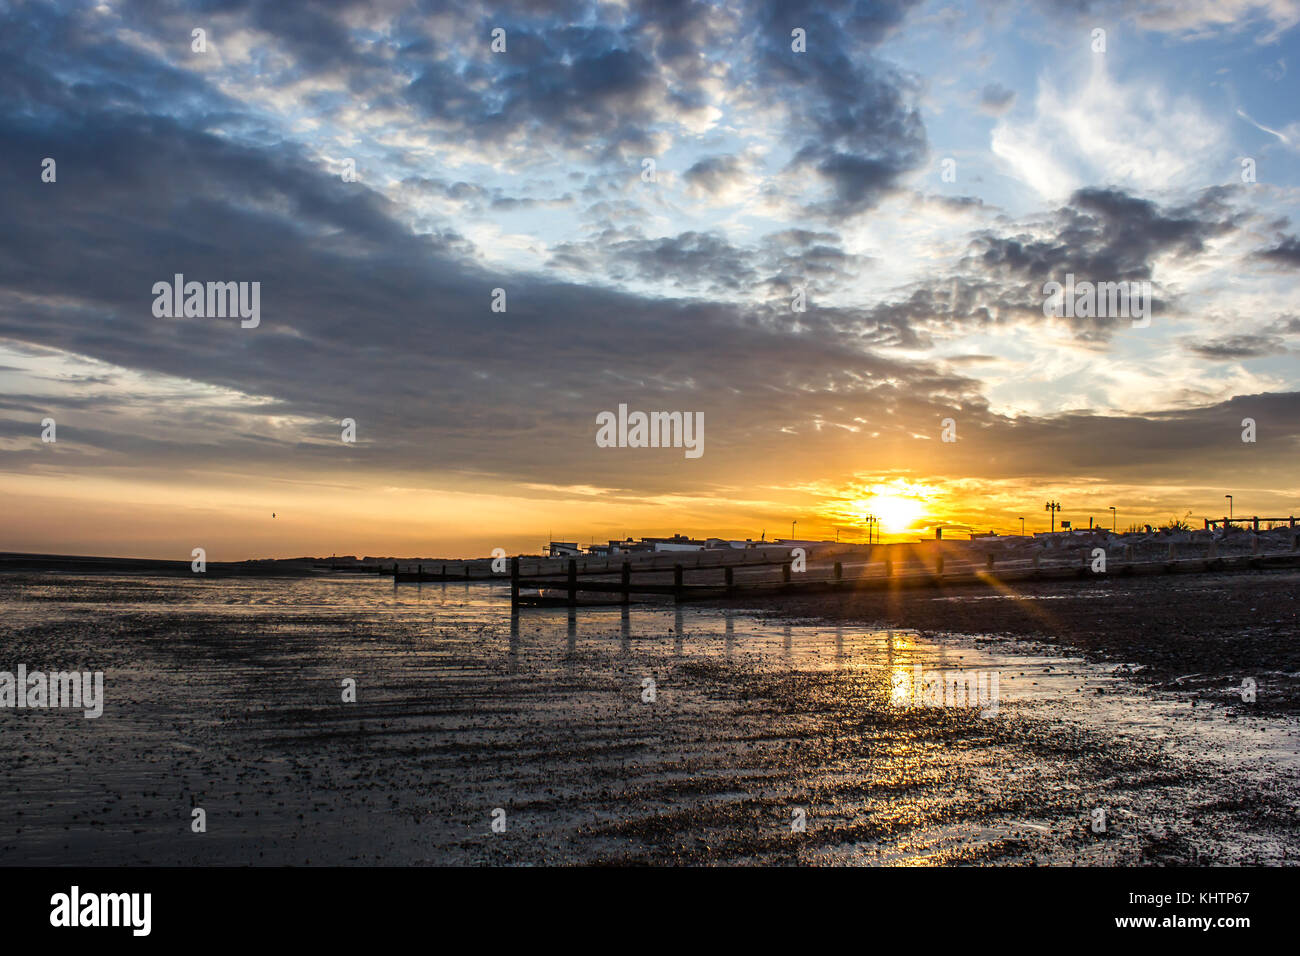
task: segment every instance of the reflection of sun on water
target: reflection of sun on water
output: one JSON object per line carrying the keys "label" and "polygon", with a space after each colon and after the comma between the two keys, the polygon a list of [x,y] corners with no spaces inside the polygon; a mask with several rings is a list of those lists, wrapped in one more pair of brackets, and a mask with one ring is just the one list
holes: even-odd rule
{"label": "reflection of sun on water", "polygon": [[891,674],[890,702],[892,706],[899,707],[907,705],[913,698],[912,674],[907,669],[896,665]]}

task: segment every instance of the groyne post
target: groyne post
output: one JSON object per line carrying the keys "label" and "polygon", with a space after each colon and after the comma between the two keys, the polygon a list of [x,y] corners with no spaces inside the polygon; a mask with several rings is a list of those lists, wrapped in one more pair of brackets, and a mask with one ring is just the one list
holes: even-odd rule
{"label": "groyne post", "polygon": [[517,610],[519,601],[520,572],[519,561],[519,557],[512,557],[510,564],[510,582],[511,604],[513,610]]}
{"label": "groyne post", "polygon": [[568,602],[569,606],[576,606],[577,600],[577,563],[576,559],[569,559],[567,572],[568,580]]}
{"label": "groyne post", "polygon": [[674,599],[680,601],[683,595],[683,565],[676,562],[673,566],[673,577]]}
{"label": "groyne post", "polygon": [[622,602],[625,606],[630,603],[631,574],[631,566],[629,561],[623,560],[621,570]]}

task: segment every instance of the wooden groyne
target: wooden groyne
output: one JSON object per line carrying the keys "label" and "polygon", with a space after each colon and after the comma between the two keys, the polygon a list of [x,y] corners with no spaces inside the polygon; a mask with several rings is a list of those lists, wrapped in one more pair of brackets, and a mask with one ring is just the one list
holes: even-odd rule
{"label": "wooden groyne", "polygon": [[[681,602],[791,594],[844,593],[860,589],[949,588],[1000,588],[1021,583],[1063,581],[1114,576],[1220,572],[1300,568],[1300,535],[1292,533],[1275,541],[1255,534],[1225,545],[1221,540],[1142,541],[1099,549],[1085,546],[1068,549],[1043,548],[1016,542],[991,548],[958,542],[931,541],[826,550],[819,558],[796,561],[792,548],[767,548],[761,553],[730,551],[633,555],[621,560],[514,558],[420,563],[404,568],[394,564],[381,570],[397,583],[489,582],[509,586],[512,607],[591,606],[667,600]],[[1106,554],[1099,570],[1098,552]]]}
{"label": "wooden groyne", "polygon": [[[688,569],[680,565],[674,567],[672,583],[635,581],[629,567],[624,567],[620,580],[584,581],[572,570],[563,578],[544,579],[519,577],[513,567],[510,582],[512,608],[628,604],[636,597],[667,597],[678,602],[775,596],[850,593],[855,591],[931,588],[997,588],[1029,582],[1073,581],[1091,578],[1282,569],[1300,569],[1300,554],[1286,554],[1188,558],[1114,563],[1104,572],[1094,571],[1090,562],[1045,566],[1034,560],[1028,567],[997,568],[992,560],[982,569],[945,570],[943,557],[938,558],[931,569],[900,573],[890,561],[878,572],[869,568],[848,576],[838,561],[828,574],[823,570],[794,573],[789,562],[782,566],[781,580],[736,584],[733,567],[712,568],[707,580],[700,569]],[[538,589],[536,596],[520,593],[524,587]],[[593,600],[591,595],[609,595],[601,600]]]}

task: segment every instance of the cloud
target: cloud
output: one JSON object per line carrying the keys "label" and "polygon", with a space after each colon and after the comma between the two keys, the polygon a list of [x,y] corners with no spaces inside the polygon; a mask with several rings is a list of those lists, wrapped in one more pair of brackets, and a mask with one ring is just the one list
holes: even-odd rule
{"label": "cloud", "polygon": [[[1295,432],[1295,396],[1255,396],[1193,409],[1007,416],[991,410],[990,380],[1029,375],[1008,356],[1043,326],[1041,283],[1066,271],[1097,279],[1155,278],[1170,264],[1236,280],[1238,262],[1211,256],[1217,240],[1243,232],[1245,197],[1232,190],[1177,188],[1205,168],[1196,152],[1217,129],[1155,85],[1117,86],[1104,76],[1067,95],[1042,84],[1028,120],[1010,121],[1010,91],[990,82],[984,106],[1002,114],[994,142],[1027,142],[1021,173],[1058,199],[1015,218],[978,196],[930,197],[909,191],[931,157],[918,102],[924,81],[888,63],[888,41],[907,24],[910,3],[759,3],[734,10],[702,3],[510,4],[493,11],[328,4],[296,18],[274,4],[123,7],[121,30],[97,30],[89,14],[34,7],[0,18],[0,209],[11,228],[0,231],[0,326],[7,386],[0,407],[0,466],[12,475],[234,476],[241,481],[428,487],[439,483],[612,489],[625,496],[734,494],[738,473],[791,483],[868,459],[983,477],[1120,470],[1177,476],[1243,409],[1275,417],[1279,437]],[[636,460],[598,453],[593,414],[620,404],[705,412],[710,452],[687,472],[680,457]],[[179,272],[192,279],[261,282],[263,322],[255,331],[222,320],[153,318],[151,286]],[[1112,343],[1113,322],[1082,319],[1033,346],[1086,367]],[[1251,358],[1248,340],[1192,329],[1150,361],[1161,377],[1167,357]],[[882,265],[902,231],[944,230],[921,249],[907,282]],[[1059,412],[1087,389],[1035,366],[1037,407]],[[683,173],[644,189],[634,160],[671,149]],[[184,40],[199,10],[223,58],[193,63]],[[954,413],[972,440],[958,449],[916,440]],[[1282,236],[1239,265],[1296,265],[1295,239]],[[42,453],[30,428],[46,412],[60,419],[58,454]],[[337,157],[364,157],[362,182],[342,182]],[[489,52],[489,29],[499,21],[508,30],[509,54]],[[358,420],[358,445],[338,442],[341,418]],[[790,289],[807,284],[812,307],[792,313]],[[58,183],[41,183],[39,160],[58,157]],[[809,54],[790,50],[792,26],[808,30]],[[539,251],[526,261],[511,240],[522,233]],[[495,288],[507,291],[507,312],[490,310]],[[1288,466],[1278,443],[1258,460]],[[1190,145],[1186,167],[1161,163]]]}
{"label": "cloud", "polygon": [[1290,269],[1300,268],[1300,238],[1289,236],[1283,236],[1275,246],[1259,250],[1254,254],[1254,258],[1267,263]]}
{"label": "cloud", "polygon": [[1240,334],[1204,342],[1189,343],[1187,347],[1192,352],[1201,357],[1214,360],[1255,358],[1274,353],[1282,347],[1281,340],[1272,336],[1252,334]]}
{"label": "cloud", "polygon": [[984,86],[980,93],[979,104],[980,110],[988,115],[1001,116],[1008,112],[1014,104],[1016,93],[997,83],[992,83]]}
{"label": "cloud", "polygon": [[1098,183],[1146,192],[1175,188],[1189,188],[1217,180],[1228,155],[1226,130],[1186,94],[1173,95],[1156,82],[1135,80],[1123,85],[1109,75],[1106,55],[1091,54],[1085,80],[1063,90],[1051,76],[1040,75],[1032,116],[1003,119],[994,129],[989,147],[1010,173],[1048,200],[1056,200],[1085,186]]}

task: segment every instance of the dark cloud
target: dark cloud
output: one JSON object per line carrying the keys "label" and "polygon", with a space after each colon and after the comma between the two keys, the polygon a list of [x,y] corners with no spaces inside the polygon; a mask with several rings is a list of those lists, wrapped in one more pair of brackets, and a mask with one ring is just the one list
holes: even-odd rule
{"label": "dark cloud", "polygon": [[[123,384],[94,396],[78,390],[45,399],[18,393],[13,414],[55,413],[61,428],[59,456],[5,450],[0,461],[9,470],[92,467],[100,474],[147,469],[285,474],[454,472],[519,480],[624,483],[622,462],[597,455],[592,439],[594,411],[626,403],[703,410],[710,424],[710,457],[690,482],[727,481],[728,464],[771,449],[782,430],[859,404],[931,415],[955,393],[976,401],[975,383],[871,352],[872,344],[902,340],[898,329],[853,313],[825,310],[801,317],[719,303],[646,298],[485,265],[456,233],[412,234],[400,209],[362,183],[344,183],[298,147],[212,135],[171,115],[149,114],[119,98],[88,103],[67,92],[67,81],[42,66],[45,52],[16,49],[9,64],[26,72],[26,85],[0,88],[0,204],[9,227],[0,232],[0,338],[137,372],[158,391],[132,398]],[[607,259],[654,282],[709,275],[737,282],[756,276],[754,262],[824,274],[849,264],[833,233],[792,230],[746,251],[703,231],[666,240],[624,239],[606,249]],[[231,320],[154,318],[152,286],[178,272],[192,280],[259,281],[262,289],[262,325],[247,331]],[[642,492],[684,490],[679,461],[635,477]],[[408,185],[478,202],[496,200],[471,183],[428,179]],[[336,423],[345,416],[358,420],[359,445],[340,447]],[[58,183],[40,182],[40,158],[58,158]],[[147,56],[102,39],[101,57]],[[508,290],[508,312],[490,311],[493,288]],[[167,394],[188,394],[182,382],[209,395],[169,404]],[[40,91],[42,111],[27,108],[31,90]],[[10,416],[8,429],[28,433]]]}
{"label": "dark cloud", "polygon": [[1192,204],[1163,210],[1153,202],[1117,189],[1088,188],[1077,191],[1047,224],[1050,235],[1045,238],[1023,234],[1006,236],[987,231],[978,237],[972,248],[972,256],[987,273],[1019,276],[1043,281],[1062,278],[1067,271],[1090,281],[1114,281],[1150,279],[1155,257],[1169,252],[1193,257],[1204,251],[1206,241],[1234,230],[1240,219],[1228,209],[1224,188],[1206,189]]}
{"label": "dark cloud", "polygon": [[744,180],[748,175],[744,163],[739,157],[731,155],[705,157],[693,164],[683,175],[684,182],[710,195],[720,194]]}
{"label": "dark cloud", "polygon": [[1300,268],[1300,238],[1292,237],[1283,237],[1277,245],[1255,252],[1255,258],[1268,263],[1291,269]]}
{"label": "dark cloud", "polygon": [[1268,335],[1241,334],[1229,336],[1212,341],[1188,343],[1188,350],[1204,358],[1229,360],[1259,357],[1276,352],[1282,347],[1281,340]]}
{"label": "dark cloud", "polygon": [[589,241],[556,244],[550,264],[564,266],[615,281],[639,280],[675,290],[694,289],[716,294],[737,293],[763,283],[773,295],[790,297],[793,287],[816,283],[821,291],[829,290],[841,280],[852,277],[869,264],[868,258],[844,252],[837,233],[792,229],[769,234],[753,247],[738,247],[721,235],[691,231],[668,237],[646,238],[607,227]]}
{"label": "dark cloud", "polygon": [[[3,469],[214,471],[261,476],[442,474],[629,488],[642,495],[725,488],[750,461],[773,461],[795,481],[837,455],[881,463],[918,447],[913,434],[957,411],[970,444],[940,449],[944,468],[989,476],[1134,468],[1156,448],[1174,475],[1245,413],[1269,423],[1264,459],[1300,428],[1296,396],[1260,396],[1193,412],[1008,420],[990,411],[979,382],[960,373],[981,356],[919,361],[889,350],[922,350],[943,336],[1041,315],[1041,282],[1067,271],[1099,279],[1148,278],[1159,255],[1195,256],[1238,224],[1224,191],[1208,190],[1183,206],[1162,206],[1112,188],[1083,190],[1041,223],[999,222],[979,232],[966,255],[920,283],[858,307],[830,307],[818,297],[872,266],[826,223],[762,235],[745,245],[704,227],[648,238],[636,206],[616,191],[564,176],[596,227],[587,241],[556,246],[554,262],[588,272],[580,284],[489,261],[454,228],[413,234],[406,211],[364,183],[343,183],[319,158],[192,73],[63,12],[31,6],[0,18],[0,337],[42,362],[82,355],[115,368],[89,371],[54,396],[20,385],[5,400],[0,436],[31,437],[29,418],[52,410],[61,421],[58,457],[15,448],[0,452]],[[399,16],[389,59],[342,27],[358,6],[321,4],[298,17],[277,4],[229,3],[198,8],[220,31],[242,26],[271,33],[292,59],[285,81],[330,74],[376,110],[413,105],[434,140],[477,147],[488,164],[509,147],[615,163],[656,147],[659,133],[707,103],[712,85],[779,115],[795,173],[813,172],[824,189],[805,211],[832,222],[866,213],[926,159],[927,145],[912,82],[875,56],[910,4],[832,2],[811,4],[762,3],[736,13],[699,3],[635,3],[626,8],[517,3],[467,18],[433,6],[469,31],[450,44]],[[709,454],[691,473],[662,458],[635,473],[593,446],[594,412],[620,404],[706,412]],[[244,331],[232,320],[154,318],[151,286],[179,272],[191,279],[261,282],[262,327]],[[412,171],[401,189],[504,212],[570,202],[568,194],[500,188]],[[131,7],[132,26],[184,49],[195,16],[182,6]],[[715,193],[745,174],[737,156],[711,155],[686,170],[686,182]],[[795,316],[788,307],[789,285],[808,283],[814,307]],[[498,21],[509,30],[509,55],[488,53],[488,32]],[[336,426],[343,416],[358,420],[359,445],[341,447]],[[790,29],[807,29],[810,54],[791,53]],[[58,183],[40,182],[42,157],[58,158]],[[494,288],[507,290],[508,312],[489,310]],[[651,286],[642,296],[609,287],[620,281]],[[773,301],[741,306],[752,288]]]}
{"label": "dark cloud", "polygon": [[[752,81],[764,98],[782,102],[794,88],[801,91],[800,101],[790,110],[789,133],[801,142],[791,163],[792,170],[815,172],[826,184],[830,195],[809,205],[808,213],[834,220],[855,216],[870,209],[900,186],[903,175],[924,163],[928,148],[923,123],[911,99],[915,91],[908,80],[872,57],[869,49],[880,44],[902,21],[912,3],[821,2],[793,3],[765,0],[755,7],[757,66]],[[810,53],[798,53],[791,50],[791,29],[805,29]]]}
{"label": "dark cloud", "polygon": [[980,93],[979,104],[981,111],[994,116],[1002,116],[1013,106],[1017,93],[997,83],[992,83],[984,86]]}

